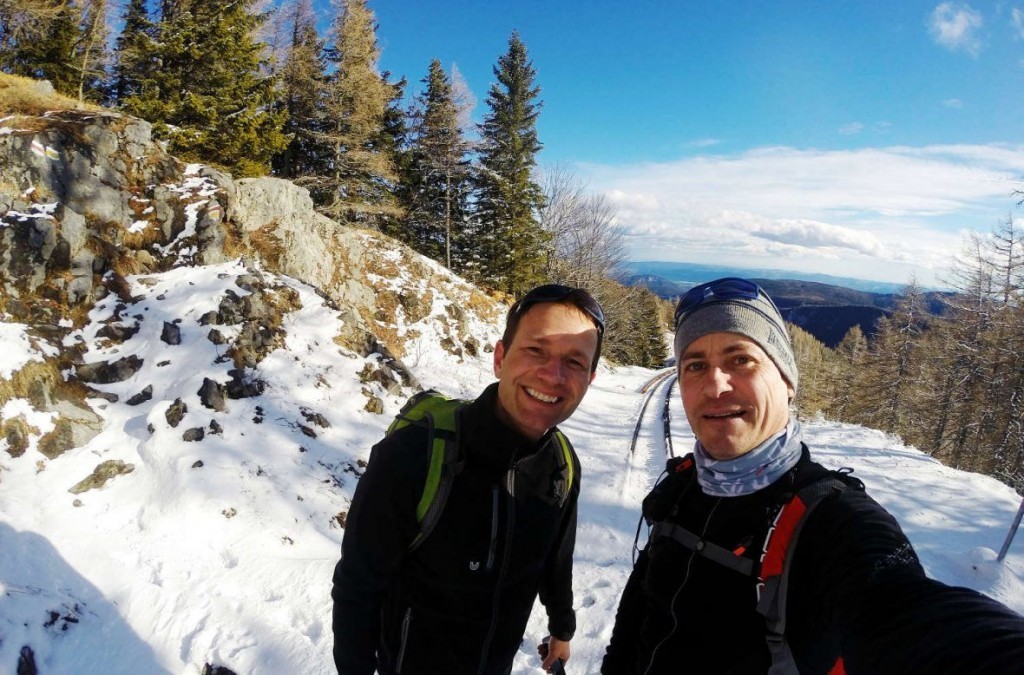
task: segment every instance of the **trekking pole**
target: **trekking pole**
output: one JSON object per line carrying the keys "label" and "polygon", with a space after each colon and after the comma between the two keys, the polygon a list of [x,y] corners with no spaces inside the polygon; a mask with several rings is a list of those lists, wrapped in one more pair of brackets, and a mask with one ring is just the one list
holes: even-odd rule
{"label": "trekking pole", "polygon": [[1018,510],[1001,549],[997,557],[997,562],[1002,562],[1006,555],[1024,514],[1024,500],[1023,498],[1021,504]]}

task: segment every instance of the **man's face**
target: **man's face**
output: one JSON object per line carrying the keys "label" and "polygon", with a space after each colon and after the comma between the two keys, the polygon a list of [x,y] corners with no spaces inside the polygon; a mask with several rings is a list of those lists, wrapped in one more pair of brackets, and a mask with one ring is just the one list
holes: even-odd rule
{"label": "man's face", "polygon": [[788,403],[794,392],[769,357],[755,342],[741,335],[730,333],[711,333],[696,340],[688,346],[679,361],[679,378],[684,409],[696,437],[714,459],[727,460],[743,455],[786,427],[789,418]]}
{"label": "man's face", "polygon": [[577,408],[594,376],[590,368],[597,348],[598,333],[593,321],[585,314],[574,307],[553,303],[541,303],[531,306],[522,317],[511,343],[507,345],[499,340],[494,351],[494,372],[498,379],[498,417],[530,440],[537,440],[549,429],[568,418]]}

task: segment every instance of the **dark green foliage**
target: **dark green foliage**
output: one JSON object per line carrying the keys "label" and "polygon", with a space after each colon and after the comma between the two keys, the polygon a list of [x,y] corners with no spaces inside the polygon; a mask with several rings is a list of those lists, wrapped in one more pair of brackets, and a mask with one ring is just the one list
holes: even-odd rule
{"label": "dark green foliage", "polygon": [[518,34],[514,32],[509,41],[509,47],[494,69],[498,82],[492,85],[487,98],[488,112],[481,127],[480,165],[477,174],[478,190],[475,241],[481,276],[486,283],[514,295],[522,294],[542,279],[546,251],[551,237],[538,225],[537,212],[543,204],[542,190],[532,177],[537,155],[542,146],[538,139],[536,124],[541,104],[536,100],[540,90],[534,83],[536,73]]}
{"label": "dark green foliage", "polygon": [[0,5],[0,24],[4,29],[3,44],[4,50],[0,54],[0,64],[5,72],[26,77],[49,80],[57,92],[70,96],[78,96],[79,75],[76,60],[76,50],[83,36],[81,25],[83,17],[81,4],[59,0],[50,0],[46,2],[27,3],[21,8],[18,3]]}
{"label": "dark green foliage", "polygon": [[184,158],[220,164],[240,175],[257,175],[268,172],[270,157],[285,146],[286,140],[281,131],[284,114],[274,110],[274,81],[260,73],[262,46],[254,40],[254,33],[264,18],[252,12],[253,0],[181,0],[176,3],[165,3],[150,57],[155,66],[138,93],[127,98],[122,105],[126,111],[155,123],[156,132],[170,140],[170,151]]}
{"label": "dark green foliage", "polygon": [[665,314],[661,306],[663,301],[644,287],[628,287],[606,279],[588,289],[601,304],[606,316],[607,324],[603,354],[609,360],[622,365],[635,365],[653,368],[662,367],[669,355],[666,339],[668,328],[664,320]]}
{"label": "dark green foliage", "polygon": [[329,147],[322,142],[319,136],[327,126],[322,108],[327,85],[325,43],[317,34],[311,0],[296,0],[290,7],[291,39],[280,75],[280,106],[285,113],[284,132],[289,141],[287,147],[273,159],[274,174],[288,178],[297,178],[327,171],[330,159]]}
{"label": "dark green foliage", "polygon": [[466,219],[471,173],[468,155],[470,148],[460,125],[458,107],[453,97],[451,81],[436,58],[430,65],[429,74],[423,81],[427,87],[419,97],[412,115],[412,136],[404,174],[406,182],[407,206],[406,226],[400,237],[422,253],[452,268],[452,260],[460,260],[461,226]]}
{"label": "dark green foliage", "polygon": [[156,28],[148,13],[145,0],[131,0],[125,9],[123,30],[116,41],[111,94],[114,103],[120,104],[130,98],[143,96],[144,89],[147,84],[152,85],[152,77],[155,66],[155,48],[153,41]]}

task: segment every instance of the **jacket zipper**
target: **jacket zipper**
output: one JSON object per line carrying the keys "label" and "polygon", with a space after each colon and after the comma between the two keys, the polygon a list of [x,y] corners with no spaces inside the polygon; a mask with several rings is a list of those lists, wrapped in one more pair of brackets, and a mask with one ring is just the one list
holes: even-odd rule
{"label": "jacket zipper", "polygon": [[412,608],[408,607],[404,614],[401,626],[401,636],[400,645],[397,658],[396,667],[396,673],[401,673],[405,652],[407,646],[408,636],[411,620]]}
{"label": "jacket zipper", "polygon": [[[489,649],[495,633],[498,619],[499,601],[512,547],[512,539],[515,517],[515,478],[518,462],[513,462],[506,475],[506,486],[508,497],[508,502],[506,520],[506,536],[504,549],[496,583],[493,599],[491,620],[487,635],[483,643],[478,671],[478,675],[484,675]],[[496,495],[498,486],[494,487]],[[495,538],[491,544],[497,543]],[[497,517],[493,522],[497,523]]]}
{"label": "jacket zipper", "polygon": [[484,569],[489,572],[493,569],[496,553],[499,522],[499,487],[496,485],[492,487],[492,518],[490,538],[487,561]]}

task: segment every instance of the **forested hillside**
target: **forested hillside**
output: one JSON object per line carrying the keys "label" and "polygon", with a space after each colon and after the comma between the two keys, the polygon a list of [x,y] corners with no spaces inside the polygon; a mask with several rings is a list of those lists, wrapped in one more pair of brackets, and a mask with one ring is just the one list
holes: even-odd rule
{"label": "forested hillside", "polygon": [[[474,97],[455,68],[445,71],[440,58],[424,64],[422,74],[380,73],[375,15],[366,0],[351,0],[335,5],[327,30],[320,31],[311,0],[289,0],[269,7],[254,0],[180,0],[156,3],[134,0],[121,7],[99,0],[12,0],[0,4],[0,72],[49,81],[59,95],[146,119],[174,156],[222,168],[239,177],[270,174],[308,188],[318,211],[337,222],[382,231],[483,287],[514,296],[543,281],[563,282],[587,287],[609,308],[608,355],[623,362],[657,366],[667,357],[653,294],[623,286],[612,280],[625,255],[623,241],[610,204],[586,192],[583,182],[565,168],[539,169],[536,157],[543,145],[536,128],[543,102],[535,66],[521,37],[513,31],[493,67],[494,78],[480,123],[471,120]],[[2,107],[5,114],[26,112],[9,103]],[[120,34],[109,35],[107,25],[121,26]]]}

